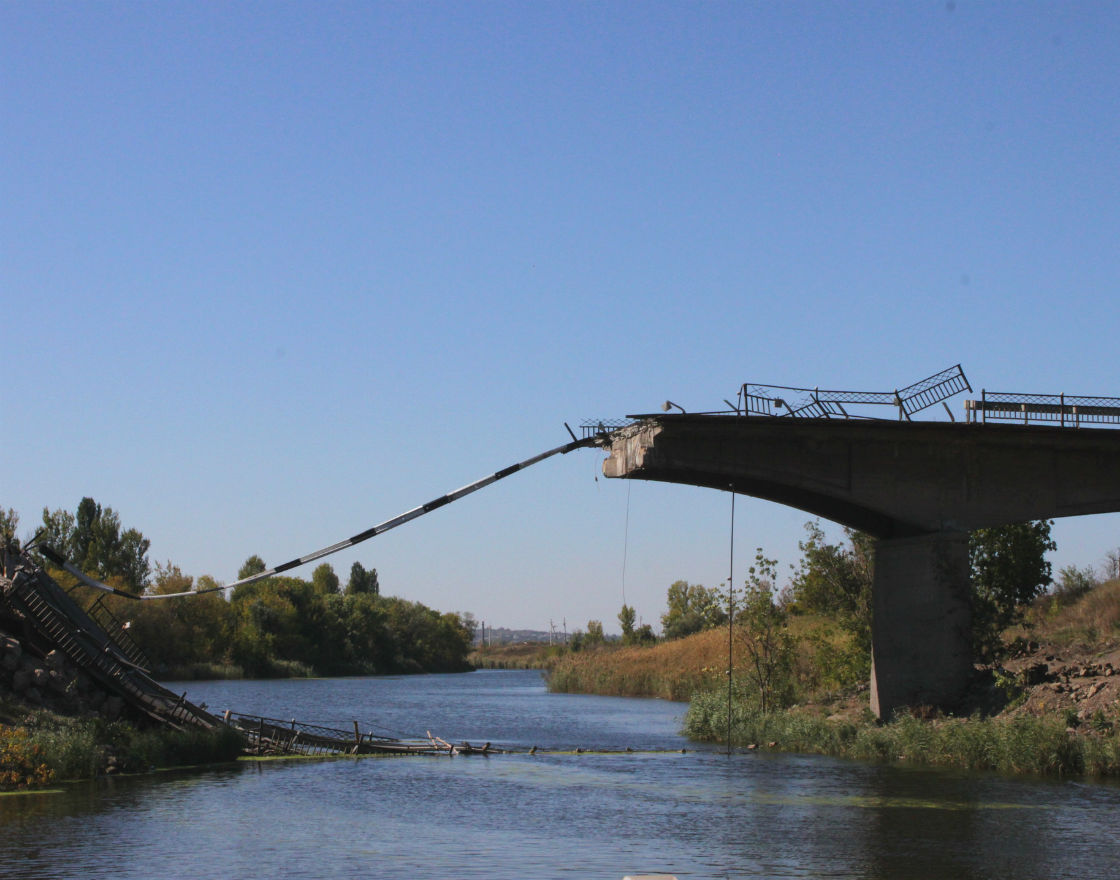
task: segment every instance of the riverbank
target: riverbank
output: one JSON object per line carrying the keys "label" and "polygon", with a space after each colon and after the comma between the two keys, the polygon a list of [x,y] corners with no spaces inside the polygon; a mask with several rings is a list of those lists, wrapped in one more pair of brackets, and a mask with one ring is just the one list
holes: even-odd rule
{"label": "riverbank", "polygon": [[146,772],[158,769],[223,763],[237,760],[244,746],[243,738],[231,729],[223,727],[213,731],[144,726],[125,720],[109,721],[100,717],[72,717],[41,709],[30,710],[24,703],[0,698],[0,790],[38,789],[55,783],[83,780],[122,773]]}
{"label": "riverbank", "polygon": [[735,656],[730,724],[727,712],[727,631],[711,631],[646,648],[604,648],[563,656],[550,672],[550,688],[557,691],[656,697],[690,702],[684,732],[693,740],[725,744],[740,748],[816,753],[875,761],[1067,776],[1120,776],[1120,581],[1111,581],[1068,604],[1046,595],[1029,610],[1027,624],[1004,634],[1012,649],[999,665],[977,668],[974,684],[955,716],[920,707],[882,724],[870,714],[866,670],[853,663],[845,645],[822,629],[823,621],[796,619],[790,629],[796,644],[794,705],[769,713],[758,712],[745,661]]}
{"label": "riverbank", "polygon": [[151,769],[226,762],[237,758],[245,744],[237,733],[224,727],[213,731],[190,728],[181,730],[156,724],[149,718],[133,711],[119,696],[106,692],[88,675],[74,667],[56,650],[40,658],[26,651],[20,639],[0,631],[0,790],[39,788],[56,782],[86,779],[118,773],[143,772]]}
{"label": "riverbank", "polygon": [[818,754],[882,763],[900,763],[1019,774],[1103,777],[1120,777],[1120,738],[1115,719],[1099,713],[1082,722],[1072,711],[1045,714],[1013,713],[984,717],[978,712],[968,717],[901,714],[889,723],[879,723],[869,717],[853,720],[838,714],[823,718],[812,705],[765,713],[733,700],[729,729],[726,693],[708,692],[694,696],[686,716],[684,733],[696,741],[727,743],[729,730],[731,746],[740,748]]}
{"label": "riverbank", "polygon": [[541,643],[523,643],[491,646],[479,646],[468,655],[467,661],[474,669],[551,669],[565,652],[564,646],[552,646]]}

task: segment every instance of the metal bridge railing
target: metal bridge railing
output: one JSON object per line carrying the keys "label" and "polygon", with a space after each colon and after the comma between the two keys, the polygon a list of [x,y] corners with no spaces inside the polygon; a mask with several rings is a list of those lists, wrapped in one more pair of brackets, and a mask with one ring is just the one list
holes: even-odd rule
{"label": "metal bridge railing", "polygon": [[128,658],[114,639],[51,578],[25,555],[15,560],[9,557],[4,569],[12,573],[0,590],[0,602],[24,618],[29,635],[44,649],[57,649],[76,668],[90,676],[108,693],[117,695],[134,708],[152,718],[179,726],[214,728],[220,723],[215,717],[158,684]]}
{"label": "metal bridge railing", "polygon": [[1026,424],[1033,422],[1044,423],[1056,423],[1064,427],[1078,427],[1084,424],[1107,425],[1120,425],[1120,398],[1093,396],[1080,396],[993,392],[982,390],[980,400],[965,400],[966,415],[969,422],[1010,421]]}
{"label": "metal bridge railing", "polygon": [[960,366],[956,366],[900,390],[897,394],[901,401],[901,405],[908,416],[943,401],[960,392],[972,390]]}
{"label": "metal bridge railing", "polygon": [[[730,410],[717,413],[696,413],[700,415],[747,415],[808,419],[869,418],[853,411],[853,407],[863,405],[896,406],[899,420],[910,420],[913,415],[939,403],[943,404],[951,419],[953,415],[945,401],[954,395],[973,389],[959,364],[910,385],[890,392],[871,392],[743,383],[736,402],[725,400]],[[1046,423],[1075,428],[1085,425],[1120,425],[1120,398],[1110,397],[989,392],[982,390],[980,400],[964,400],[966,422],[1009,421],[1023,424]],[[584,439],[604,437],[645,417],[634,416],[626,419],[584,421],[581,425]],[[677,405],[666,402],[665,408]]]}
{"label": "metal bridge railing", "polygon": [[122,653],[131,661],[138,666],[146,670],[151,670],[151,663],[142,650],[131,637],[128,632],[130,626],[129,622],[123,622],[104,604],[105,594],[99,594],[97,598],[86,610],[90,616],[106,633]]}
{"label": "metal bridge railing", "polygon": [[604,436],[625,427],[635,423],[634,419],[606,419],[604,420],[586,420],[580,424],[581,435],[581,439],[590,439],[599,436]]}
{"label": "metal bridge railing", "polygon": [[973,390],[959,364],[905,387],[889,392],[878,392],[807,388],[788,386],[742,384],[740,398],[745,414],[802,418],[852,418],[846,405],[887,405],[897,407],[900,419],[909,420],[911,416],[960,392]]}

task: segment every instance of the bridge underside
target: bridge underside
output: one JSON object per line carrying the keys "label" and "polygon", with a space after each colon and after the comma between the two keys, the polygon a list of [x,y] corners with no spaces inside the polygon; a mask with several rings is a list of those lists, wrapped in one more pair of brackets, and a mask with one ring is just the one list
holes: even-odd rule
{"label": "bridge underside", "polygon": [[928,705],[951,709],[967,687],[972,669],[970,629],[971,609],[967,539],[970,530],[1035,519],[1120,511],[1120,431],[1052,427],[676,414],[649,416],[608,436],[610,456],[602,465],[605,476],[689,484],[735,492],[782,503],[871,534],[877,539],[873,587],[872,708],[880,718],[903,706]]}

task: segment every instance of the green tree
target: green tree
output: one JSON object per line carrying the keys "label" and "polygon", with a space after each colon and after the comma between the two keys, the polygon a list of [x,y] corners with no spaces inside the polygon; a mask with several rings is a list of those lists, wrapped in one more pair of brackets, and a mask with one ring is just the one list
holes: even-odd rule
{"label": "green tree", "polygon": [[469,642],[473,648],[475,638],[478,628],[478,623],[473,612],[457,612],[462,626],[469,635]]}
{"label": "green tree", "polygon": [[[130,634],[152,663],[153,671],[159,674],[174,673],[193,664],[208,665],[223,662],[226,657],[233,620],[231,607],[218,592],[138,603],[125,600],[118,601],[113,613],[131,620]],[[182,573],[178,566],[156,564],[148,595],[161,595],[208,589],[218,586],[213,579],[205,576],[198,579],[197,587],[193,578]]]}
{"label": "green tree", "polygon": [[706,588],[698,584],[693,585],[679,579],[669,587],[667,593],[667,601],[668,609],[661,619],[664,637],[668,639],[676,639],[725,624],[728,618],[719,591]]}
{"label": "green tree", "polygon": [[1024,607],[1044,591],[1052,581],[1050,564],[1044,554],[1057,548],[1050,534],[1052,522],[1047,519],[973,531],[970,536],[969,551],[973,598],[973,648],[978,660],[989,661],[999,656],[1002,650],[1002,632],[1013,624],[1022,621]]}
{"label": "green tree", "polygon": [[587,631],[583,641],[584,647],[604,644],[605,638],[602,622],[598,620],[589,620]]}
{"label": "green tree", "polygon": [[66,553],[71,561],[79,567],[86,568],[91,546],[94,541],[94,533],[95,527],[102,514],[101,506],[89,497],[83,497],[78,505],[74,529],[71,535],[68,548],[58,548]]}
{"label": "green tree", "polygon": [[340,580],[330,564],[324,562],[315,568],[312,574],[312,583],[316,592],[324,595],[338,593],[340,589]]}
{"label": "green tree", "polygon": [[1103,569],[1103,579],[1107,581],[1109,580],[1120,579],[1120,548],[1107,551],[1102,567]]}
{"label": "green tree", "polygon": [[750,567],[744,595],[740,604],[735,633],[737,643],[746,655],[745,665],[747,678],[757,695],[760,709],[765,712],[788,705],[793,696],[793,676],[794,642],[787,629],[788,611],[775,602],[776,586],[776,561],[765,558],[762,549],[757,548],[754,566]]}
{"label": "green tree", "polygon": [[366,593],[376,595],[380,593],[377,571],[373,568],[367,571],[359,561],[355,561],[351,567],[349,579],[346,586],[345,594],[352,595]]}
{"label": "green tree", "polygon": [[16,533],[19,523],[19,515],[14,509],[10,508],[5,509],[0,506],[0,550],[14,543],[16,539]]}
{"label": "green tree", "polygon": [[239,581],[268,570],[264,560],[258,555],[254,554],[247,558],[239,570],[237,576]]}
{"label": "green tree", "polygon": [[335,609],[341,623],[342,637],[341,665],[330,671],[339,674],[371,674],[395,671],[394,660],[397,653],[396,641],[389,627],[385,603],[379,597],[366,593],[330,597],[330,606]]}
{"label": "green tree", "polygon": [[1088,566],[1082,569],[1070,565],[1060,569],[1056,580],[1053,585],[1052,593],[1055,603],[1060,606],[1072,604],[1099,586],[1099,581],[1092,567]]}
{"label": "green tree", "polygon": [[75,528],[74,515],[67,511],[60,509],[53,511],[44,508],[42,512],[42,524],[39,536],[42,543],[65,555],[69,556],[73,533]]}
{"label": "green tree", "polygon": [[236,588],[230,603],[234,625],[230,639],[232,660],[252,675],[355,674],[464,671],[473,635],[470,624],[457,614],[443,614],[418,603],[366,593],[345,594],[321,591],[313,582],[286,576],[274,576]]}
{"label": "green tree", "polygon": [[618,619],[621,627],[622,637],[622,641],[624,645],[629,645],[634,643],[634,634],[636,618],[636,613],[634,608],[624,603],[618,615]]}
{"label": "green tree", "polygon": [[633,644],[642,645],[650,645],[656,642],[657,638],[652,629],[652,626],[648,623],[641,623],[635,630],[633,634]]}
{"label": "green tree", "polygon": [[50,512],[44,508],[42,542],[65,555],[77,567],[102,580],[118,579],[119,585],[138,593],[146,588],[150,580],[151,564],[147,557],[150,541],[134,528],[122,530],[120,516],[110,507],[103,508],[91,498],[85,497],[80,502],[75,516],[61,510]]}
{"label": "green tree", "polygon": [[790,593],[797,608],[831,616],[855,638],[856,645],[869,656],[871,641],[871,599],[873,574],[874,540],[867,534],[846,528],[847,546],[828,543],[818,521],[805,523],[807,537],[798,544],[802,554],[799,566],[790,583]]}
{"label": "green tree", "polygon": [[109,563],[105,569],[107,574],[115,574],[123,579],[132,592],[142,592],[150,582],[151,565],[147,555],[151,542],[133,527],[126,530],[113,540],[112,547],[108,554]]}

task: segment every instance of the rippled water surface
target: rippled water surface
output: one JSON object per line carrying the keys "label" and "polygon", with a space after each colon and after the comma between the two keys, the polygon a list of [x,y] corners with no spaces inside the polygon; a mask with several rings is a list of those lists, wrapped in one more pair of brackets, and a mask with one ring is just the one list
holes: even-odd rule
{"label": "rippled water surface", "polygon": [[172,685],[211,707],[333,725],[411,737],[429,731],[446,739],[546,748],[635,749],[635,753],[373,758],[243,763],[222,769],[105,780],[49,794],[0,798],[0,878],[354,877],[399,878],[620,878],[626,874],[664,872],[683,877],[1076,878],[1120,876],[1120,787],[880,767],[816,757],[696,749],[678,735],[684,708],[680,703],[548,694],[536,672],[494,672],[464,675],[267,682],[221,682]]}

